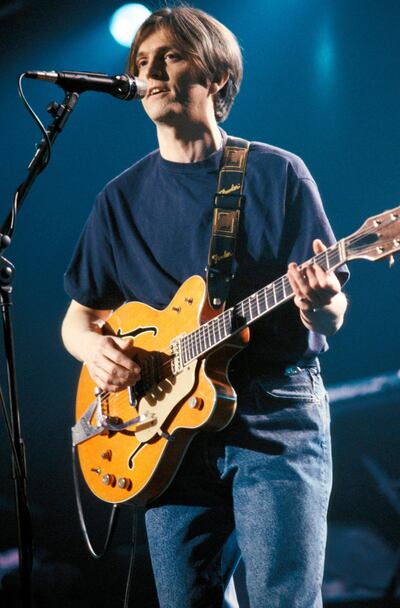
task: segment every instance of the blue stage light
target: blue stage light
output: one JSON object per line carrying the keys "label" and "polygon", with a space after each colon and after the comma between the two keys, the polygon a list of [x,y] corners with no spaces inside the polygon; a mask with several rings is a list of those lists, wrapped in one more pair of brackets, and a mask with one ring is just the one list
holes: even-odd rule
{"label": "blue stage light", "polygon": [[117,42],[123,46],[129,47],[136,33],[140,26],[151,13],[151,11],[141,4],[132,3],[128,4],[125,4],[116,11],[111,18],[109,28],[112,35]]}

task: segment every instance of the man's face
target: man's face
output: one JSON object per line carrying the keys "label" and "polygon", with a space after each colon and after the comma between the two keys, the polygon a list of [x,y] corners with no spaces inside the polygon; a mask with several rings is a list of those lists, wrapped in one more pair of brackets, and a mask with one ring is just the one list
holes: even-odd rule
{"label": "man's face", "polygon": [[152,33],[143,41],[138,50],[136,61],[139,78],[147,81],[149,88],[143,102],[144,110],[155,123],[176,125],[204,120],[208,111],[213,110],[213,102],[209,90],[193,64],[179,49],[175,47],[167,30],[162,29]]}

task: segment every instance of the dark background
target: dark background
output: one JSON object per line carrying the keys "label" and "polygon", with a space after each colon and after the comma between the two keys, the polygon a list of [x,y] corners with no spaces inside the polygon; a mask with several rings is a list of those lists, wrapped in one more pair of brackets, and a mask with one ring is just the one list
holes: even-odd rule
{"label": "dark background", "polygon": [[[399,104],[400,86],[400,3],[396,0],[260,0],[220,2],[198,1],[194,5],[211,13],[235,32],[244,51],[245,75],[241,92],[224,127],[229,133],[268,142],[300,154],[317,180],[336,236],[343,237],[356,230],[367,217],[400,204]],[[17,267],[13,314],[15,326],[22,428],[27,447],[30,502],[33,510],[35,539],[42,575],[58,563],[64,564],[49,579],[84,579],[89,590],[93,585],[117,599],[122,597],[130,532],[128,508],[124,509],[116,550],[107,560],[97,564],[84,555],[73,498],[70,453],[70,430],[74,415],[74,396],[79,366],[62,348],[59,329],[69,301],[62,288],[62,275],[94,198],[104,183],[156,146],[155,130],[138,103],[124,103],[104,94],[85,93],[64,132],[53,148],[52,164],[37,181],[19,217],[14,241],[7,254]],[[0,147],[1,171],[0,201],[2,217],[6,216],[17,184],[22,180],[40,133],[18,100],[16,76],[27,69],[70,69],[117,73],[124,72],[127,50],[115,43],[108,31],[108,19],[121,2],[96,0],[1,2],[0,6],[1,124]],[[323,356],[322,363],[327,384],[338,384],[399,369],[400,329],[399,316],[400,277],[398,264],[390,271],[386,262],[375,264],[363,261],[352,264],[352,277],[347,289],[350,305],[345,326],[331,341],[331,350]],[[351,429],[335,442],[344,455],[357,453],[359,439],[364,450],[375,441],[393,477],[400,477],[395,433],[400,419],[397,409],[391,407],[373,432],[375,415],[366,418],[362,408],[351,420]],[[6,435],[3,424],[0,429],[0,499],[1,519],[0,551],[16,546],[13,495]],[[380,519],[366,499],[354,514],[354,494],[363,482],[346,479],[340,466],[331,517],[335,520],[364,520],[380,530]],[[25,92],[45,123],[49,122],[45,109],[48,101],[62,99],[62,91],[52,85],[26,81]],[[399,537],[398,516],[378,495],[374,496],[386,514],[381,532],[394,547]],[[108,508],[86,494],[92,531],[100,535]],[[386,462],[389,429],[390,459]],[[150,596],[137,605],[149,606]],[[147,6],[152,10],[159,5],[151,1]],[[140,562],[145,563],[143,544]]]}

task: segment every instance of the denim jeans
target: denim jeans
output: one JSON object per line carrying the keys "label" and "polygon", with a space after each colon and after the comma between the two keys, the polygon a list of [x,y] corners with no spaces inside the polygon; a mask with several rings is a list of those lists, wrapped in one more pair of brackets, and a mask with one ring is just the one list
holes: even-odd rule
{"label": "denim jeans", "polygon": [[326,517],[331,485],[331,458],[328,401],[317,363],[309,367],[289,367],[279,374],[274,373],[261,375],[238,388],[238,408],[231,425],[216,433],[199,433],[193,441],[173,482],[164,494],[146,510],[146,522],[151,558],[161,608],[222,608],[225,586],[240,557],[243,559],[249,603],[252,608],[318,608],[322,606],[321,591],[326,535]]}

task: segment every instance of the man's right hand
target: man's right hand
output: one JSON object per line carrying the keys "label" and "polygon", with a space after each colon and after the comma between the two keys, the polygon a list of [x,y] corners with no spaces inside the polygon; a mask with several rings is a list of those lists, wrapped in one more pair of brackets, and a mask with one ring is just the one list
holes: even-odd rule
{"label": "man's right hand", "polygon": [[64,318],[62,329],[62,337],[67,350],[77,359],[86,363],[90,374],[95,383],[103,390],[114,392],[120,391],[130,386],[134,386],[140,378],[140,368],[134,359],[137,350],[133,345],[133,338],[121,338],[102,334],[102,327],[112,313],[112,310],[99,310],[84,306],[73,299]]}
{"label": "man's right hand", "polygon": [[118,392],[130,386],[134,386],[140,378],[140,366],[133,360],[136,350],[133,345],[133,340],[129,339],[107,336],[92,332],[86,332],[83,337],[82,342],[82,354],[91,376],[94,381],[101,389],[112,392]]}

